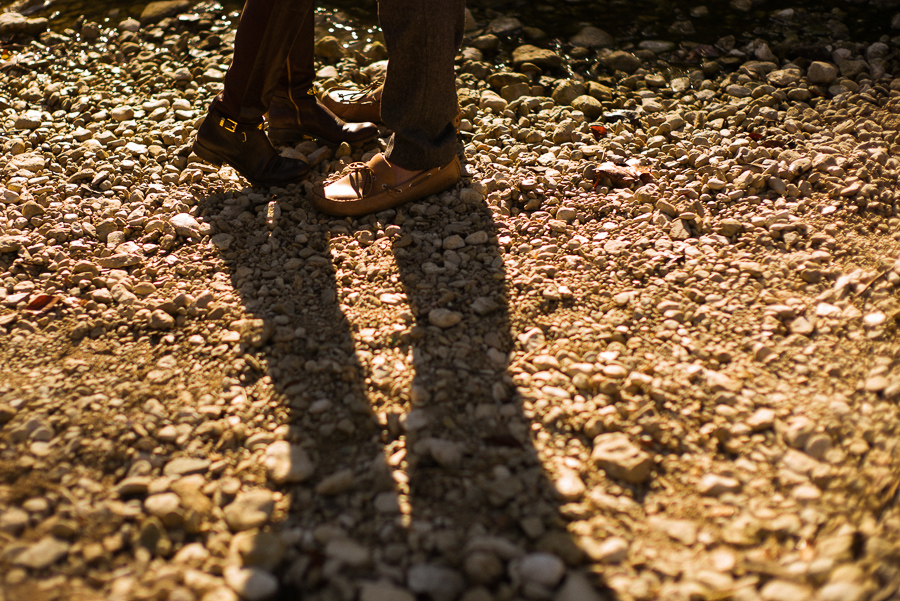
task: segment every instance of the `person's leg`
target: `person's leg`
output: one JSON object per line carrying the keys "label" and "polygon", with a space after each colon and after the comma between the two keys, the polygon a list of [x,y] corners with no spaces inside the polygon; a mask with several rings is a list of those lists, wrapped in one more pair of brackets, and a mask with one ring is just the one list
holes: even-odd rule
{"label": "person's leg", "polygon": [[237,29],[232,63],[225,76],[223,91],[211,103],[208,115],[198,130],[193,150],[197,156],[215,165],[226,163],[235,169],[255,186],[284,185],[302,180],[310,169],[305,161],[281,157],[272,145],[265,133],[263,117],[267,110],[289,52],[297,36],[304,17],[312,4],[312,0],[247,0]]}
{"label": "person's leg", "polygon": [[313,82],[315,78],[314,55],[314,7],[311,2],[297,36],[291,48],[268,109],[269,133],[273,140],[289,144],[295,143],[304,136],[311,136],[333,143],[347,142],[352,143],[362,142],[377,137],[377,127],[371,123],[346,123],[321,104],[313,92]]}
{"label": "person's leg", "polygon": [[288,57],[298,38],[305,21],[313,7],[313,0],[247,0],[236,32],[233,58],[224,80],[224,90],[219,96],[216,108],[239,122],[254,122],[260,120],[267,111],[276,88],[283,75]]}
{"label": "person's leg", "polygon": [[280,76],[276,88],[276,95],[283,95],[292,101],[301,98],[311,90],[315,77],[314,51],[315,39],[315,24],[314,3],[311,2],[300,27],[299,34],[291,48]]}
{"label": "person's leg", "polygon": [[454,185],[461,179],[462,171],[457,155],[457,141],[455,124],[458,102],[455,83],[454,59],[464,31],[464,0],[379,0],[379,16],[389,55],[389,61],[381,104],[381,118],[394,132],[384,155],[378,155],[364,165],[352,165],[347,175],[331,184],[312,189],[311,200],[323,212],[337,215],[355,216],[387,209],[440,192]]}
{"label": "person's leg", "polygon": [[379,0],[379,17],[389,56],[389,61],[381,104],[382,120],[394,133],[385,154],[389,162],[409,170],[422,170],[445,164],[456,155],[456,132],[453,122],[458,110],[454,61],[464,33],[464,0]]}

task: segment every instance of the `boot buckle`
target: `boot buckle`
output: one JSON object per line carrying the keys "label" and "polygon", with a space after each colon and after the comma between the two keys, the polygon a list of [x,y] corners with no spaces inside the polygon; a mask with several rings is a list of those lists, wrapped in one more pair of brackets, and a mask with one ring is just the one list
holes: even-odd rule
{"label": "boot buckle", "polygon": [[239,124],[235,121],[227,118],[221,118],[219,125],[223,128],[232,133],[235,133],[237,128]]}

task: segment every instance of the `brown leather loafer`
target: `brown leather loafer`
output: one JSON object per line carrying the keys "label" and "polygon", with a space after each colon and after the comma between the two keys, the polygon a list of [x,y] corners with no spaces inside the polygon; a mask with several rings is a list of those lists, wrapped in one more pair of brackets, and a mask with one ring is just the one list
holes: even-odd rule
{"label": "brown leather loafer", "polygon": [[[381,101],[383,90],[383,83],[377,83],[358,90],[342,89],[332,89],[322,96],[321,101],[324,106],[340,118],[348,122],[366,122],[381,123]],[[454,127],[458,130],[462,116],[459,105],[457,105],[457,113],[453,120]]]}
{"label": "brown leather loafer", "polygon": [[424,171],[399,184],[396,183],[394,173],[382,153],[378,154],[367,163],[354,163],[348,166],[346,175],[337,181],[326,185],[320,184],[311,190],[311,199],[315,207],[325,213],[336,216],[359,216],[392,208],[411,201],[418,200],[443,191],[459,182],[462,176],[462,169],[459,160],[456,156],[447,164]]}
{"label": "brown leather loafer", "polygon": [[325,93],[321,99],[322,104],[339,117],[348,122],[366,122],[381,123],[381,100],[383,89],[383,84],[379,82],[358,90],[344,89],[332,89]]}

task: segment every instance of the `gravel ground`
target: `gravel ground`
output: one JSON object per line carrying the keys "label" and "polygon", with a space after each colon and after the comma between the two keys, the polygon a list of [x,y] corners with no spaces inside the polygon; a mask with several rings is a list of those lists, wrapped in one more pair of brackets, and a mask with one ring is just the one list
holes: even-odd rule
{"label": "gravel ground", "polygon": [[[899,403],[900,238],[897,183],[900,170],[900,37],[856,43],[829,16],[786,10],[771,14],[769,39],[724,37],[714,45],[616,39],[593,26],[558,44],[510,16],[477,12],[457,64],[467,176],[456,190],[353,222],[317,214],[304,195],[312,181],[286,189],[252,190],[229,167],[217,171],[190,156],[191,137],[228,65],[234,25],[214,4],[158,6],[177,11],[51,33],[43,20],[2,15],[0,195],[0,599],[227,601],[279,598],[325,601],[592,600],[885,601],[900,596]],[[366,83],[384,71],[384,48],[378,41],[347,47],[324,33],[317,42],[322,87]],[[282,152],[309,158],[319,180],[382,149],[387,131],[378,142],[359,148],[303,142]]]}

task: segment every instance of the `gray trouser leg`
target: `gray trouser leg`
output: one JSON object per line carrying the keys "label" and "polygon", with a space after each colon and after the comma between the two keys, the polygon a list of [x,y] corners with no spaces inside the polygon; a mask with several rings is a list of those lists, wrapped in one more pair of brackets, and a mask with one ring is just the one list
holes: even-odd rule
{"label": "gray trouser leg", "polygon": [[379,0],[379,17],[389,55],[389,61],[382,101],[381,113],[383,122],[394,132],[385,154],[389,160],[404,168],[412,170],[429,169],[449,162],[456,153],[456,132],[452,122],[457,112],[454,60],[464,32],[465,0]]}

